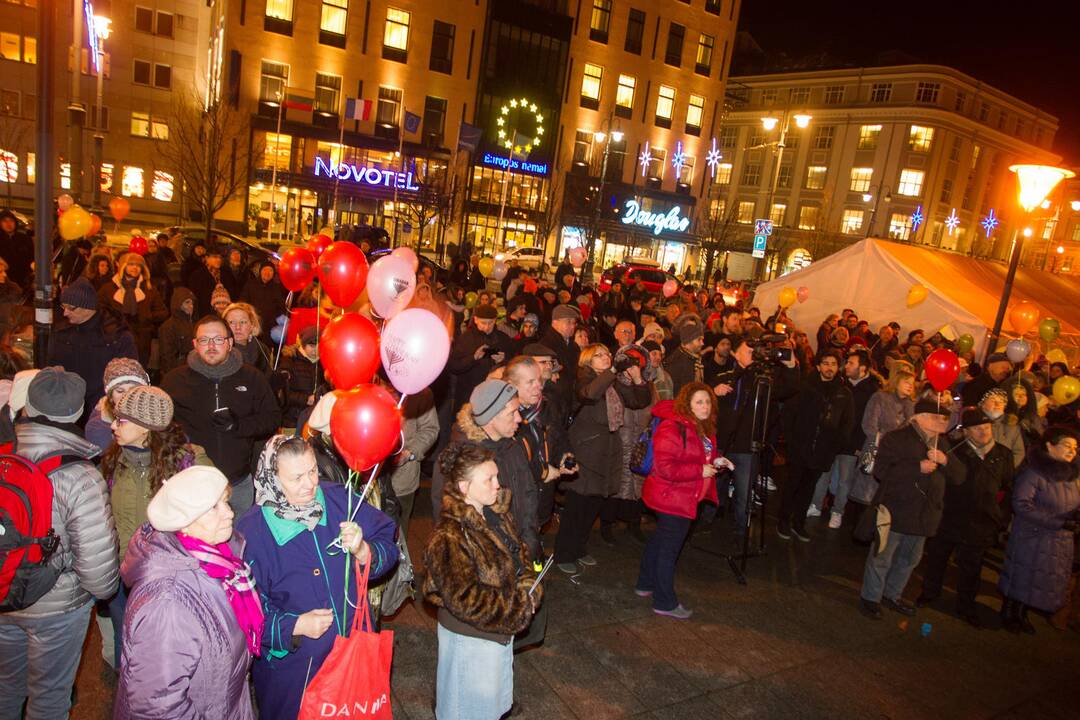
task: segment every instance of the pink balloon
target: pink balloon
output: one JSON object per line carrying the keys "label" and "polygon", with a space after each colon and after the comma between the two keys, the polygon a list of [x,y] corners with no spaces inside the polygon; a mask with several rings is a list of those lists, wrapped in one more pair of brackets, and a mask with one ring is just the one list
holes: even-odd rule
{"label": "pink balloon", "polygon": [[585,248],[581,247],[574,247],[569,252],[570,264],[576,268],[581,268],[587,260],[587,252]]}
{"label": "pink balloon", "polygon": [[804,286],[800,286],[797,290],[796,295],[799,303],[804,303],[809,297],[810,291],[808,287]]}
{"label": "pink balloon", "polygon": [[391,255],[406,260],[411,266],[413,273],[417,273],[419,266],[419,260],[415,252],[410,247],[402,246],[395,249],[391,252]]}
{"label": "pink balloon", "polygon": [[378,259],[370,268],[367,279],[367,286],[368,297],[376,313],[386,319],[391,318],[407,307],[415,292],[416,276],[407,258],[391,254]]}
{"label": "pink balloon", "polygon": [[450,338],[442,321],[430,311],[420,308],[408,308],[399,313],[386,323],[382,333],[381,350],[382,364],[390,381],[399,392],[409,395],[422,391],[438,378],[446,364],[450,350]]}
{"label": "pink balloon", "polygon": [[678,291],[678,282],[675,278],[670,278],[662,285],[662,292],[665,298],[673,297]]}

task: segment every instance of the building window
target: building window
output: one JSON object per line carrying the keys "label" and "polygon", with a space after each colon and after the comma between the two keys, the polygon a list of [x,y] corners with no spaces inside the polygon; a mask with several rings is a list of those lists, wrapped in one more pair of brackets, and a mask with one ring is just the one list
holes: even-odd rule
{"label": "building window", "polygon": [[912,125],[910,127],[908,143],[909,150],[920,152],[929,152],[934,134],[934,128]]}
{"label": "building window", "polygon": [[981,152],[981,146],[975,144],[972,149],[971,170],[974,171],[977,165],[978,160]]}
{"label": "building window", "polygon": [[151,85],[151,80],[152,63],[144,60],[135,59],[133,62],[133,83],[141,85]]}
{"label": "building window", "polygon": [[823,166],[808,166],[807,171],[805,188],[809,190],[819,190],[824,189],[827,172],[827,167]]}
{"label": "building window", "polygon": [[383,86],[379,90],[376,120],[376,125],[388,130],[392,129],[396,131],[399,126],[399,114],[402,98],[402,90]]}
{"label": "building window", "polygon": [[770,219],[774,226],[783,226],[786,213],[786,204],[780,203],[774,203],[770,211]]}
{"label": "building window", "polygon": [[[36,37],[23,36],[23,62],[30,64],[36,64]],[[108,69],[109,57],[109,53],[103,53],[103,70],[106,77],[111,76]]]}
{"label": "building window", "polygon": [[665,64],[680,68],[685,32],[685,27],[672,21],[669,25],[669,31],[665,55]]}
{"label": "building window", "polygon": [[700,34],[697,49],[695,68],[695,72],[706,77],[710,75],[715,41],[713,36],[702,33]]}
{"label": "building window", "polygon": [[630,8],[629,14],[626,39],[624,45],[624,51],[640,55],[642,51],[642,41],[644,30],[646,16],[644,12],[636,9]]}
{"label": "building window", "polygon": [[662,181],[666,166],[666,160],[667,154],[665,149],[654,147],[650,149],[650,158],[647,170],[647,177],[651,180],[658,181]]}
{"label": "building window", "polygon": [[150,138],[157,140],[169,140],[169,127],[165,118],[151,116],[150,123]]}
{"label": "building window", "polygon": [[787,189],[791,188],[793,167],[789,164],[783,164],[778,169],[776,183],[778,189]]}
{"label": "building window", "polygon": [[990,113],[990,107],[987,102],[980,103],[979,118],[979,122],[988,122],[989,117]]}
{"label": "building window", "polygon": [[340,106],[340,96],[342,81],[340,76],[324,73],[316,73],[315,83],[314,112],[329,116],[338,114]]}
{"label": "building window", "polygon": [[721,13],[722,0],[705,0],[705,10],[710,13],[718,15]]}
{"label": "building window", "polygon": [[896,192],[901,195],[912,197],[920,197],[922,193],[922,187],[924,182],[925,172],[911,169],[902,169]]}
{"label": "building window", "polygon": [[267,132],[265,136],[263,163],[263,167],[270,169],[276,168],[280,171],[288,171],[292,154],[292,136],[287,134],[279,134]]}
{"label": "building window", "polygon": [[383,58],[406,63],[409,37],[410,12],[394,8],[388,8],[384,31],[383,50]]}
{"label": "building window", "polygon": [[620,74],[619,77],[616,98],[615,114],[621,117],[629,118],[631,117],[634,100],[636,84],[636,78],[625,74]]}
{"label": "building window", "polygon": [[437,146],[442,144],[445,131],[445,121],[448,103],[446,99],[428,96],[425,99],[425,108],[423,122],[423,137],[432,145]]}
{"label": "building window", "polygon": [[719,185],[729,185],[731,181],[733,167],[732,163],[720,163],[717,167],[716,174],[714,182]]}
{"label": "building window", "polygon": [[348,0],[323,0],[321,11],[320,29],[322,32],[340,36],[344,36],[346,32],[348,5]]}
{"label": "building window", "polygon": [[732,149],[736,146],[738,135],[738,128],[734,126],[727,126],[722,128],[721,128],[718,139],[718,143],[721,148],[728,149]]}
{"label": "building window", "polygon": [[20,94],[18,91],[4,90],[0,90],[0,115],[15,116],[20,116]]}
{"label": "building window", "polygon": [[869,191],[873,173],[873,168],[854,167],[851,171],[851,176],[849,190],[853,192],[865,193]]}
{"label": "building window", "polygon": [[691,94],[690,93],[686,119],[686,133],[693,135],[699,135],[702,124],[705,100],[703,96]]}
{"label": "building window", "polygon": [[876,148],[880,134],[883,126],[878,124],[875,125],[861,125],[858,145],[858,149],[863,150],[872,149]]}
{"label": "building window", "polygon": [[774,105],[777,99],[778,93],[775,88],[761,90],[760,96],[761,104],[767,106]]}
{"label": "building window", "polygon": [[165,202],[172,202],[174,194],[174,178],[172,174],[162,171],[154,171],[154,173],[151,190],[151,195],[154,199]]}
{"label": "building window", "polygon": [[886,103],[890,101],[891,97],[892,87],[892,83],[873,83],[871,90],[870,102],[879,103]]}
{"label": "building window", "polygon": [[962,114],[965,112],[967,96],[965,92],[961,91],[957,91],[954,102],[954,111]]}
{"label": "building window", "polygon": [[764,130],[758,126],[753,126],[749,134],[748,145],[749,148],[756,148],[764,145],[765,141],[765,137]]}
{"label": "building window", "polygon": [[593,0],[593,4],[590,22],[590,39],[602,43],[607,43],[611,16],[612,4],[612,0]]}
{"label": "building window", "polygon": [[864,212],[863,210],[849,209],[845,209],[841,221],[841,226],[840,231],[845,234],[855,234],[859,233],[862,227]]}
{"label": "building window", "polygon": [[144,179],[144,169],[132,166],[125,166],[123,170],[121,192],[122,196],[142,198],[145,194]]}
{"label": "building window", "polygon": [[891,213],[889,222],[888,237],[891,239],[906,241],[910,239],[911,231],[911,217],[909,213]]}
{"label": "building window", "polygon": [[810,88],[801,87],[799,88],[795,88],[790,91],[790,102],[794,105],[804,105],[810,102]]}
{"label": "building window", "polygon": [[0,150],[0,183],[14,183],[18,182],[19,170],[19,159],[17,155],[7,150]]}
{"label": "building window", "polygon": [[171,66],[163,64],[154,63],[154,87],[162,89],[171,89]]}
{"label": "building window", "polygon": [[456,28],[453,24],[446,23],[436,20],[434,24],[430,62],[429,69],[447,74],[452,74],[453,53]]}
{"label": "building window", "polygon": [[283,100],[289,73],[289,65],[266,60],[261,60],[260,95],[260,102],[277,104]]}
{"label": "building window", "polygon": [[943,203],[950,203],[953,190],[953,179],[943,179],[940,197],[940,201]]}
{"label": "building window", "polygon": [[62,162],[59,169],[60,179],[60,185],[62,189],[69,190],[71,189],[71,167],[70,163]]}
{"label": "building window", "polygon": [[961,156],[962,146],[962,138],[959,136],[955,136],[952,145],[950,152],[950,161],[955,162],[959,162]]}
{"label": "building window", "polygon": [[741,176],[740,185],[745,186],[756,187],[760,185],[761,175],[761,165],[757,163],[746,163]]}
{"label": "building window", "polygon": [[820,208],[817,206],[802,205],[799,210],[798,228],[802,230],[816,230]]}
{"label": "building window", "polygon": [[738,223],[749,224],[753,223],[755,214],[755,203],[752,201],[740,201],[737,208],[737,215],[736,220]]}
{"label": "building window", "polygon": [[153,33],[153,10],[150,8],[136,6],[135,9],[135,27],[136,31],[147,33]]}
{"label": "building window", "polygon": [[835,130],[834,126],[817,127],[814,138],[814,149],[823,150],[831,149]]}
{"label": "building window", "polygon": [[265,17],[290,22],[293,20],[293,4],[292,0],[266,0]]}
{"label": "building window", "polygon": [[155,34],[161,37],[173,38],[173,14],[159,11],[156,14],[156,19]]}
{"label": "building window", "polygon": [[675,88],[665,85],[660,85],[658,89],[658,96],[655,117],[655,125],[670,129],[676,93]]}
{"label": "building window", "polygon": [[111,163],[102,163],[100,169],[100,184],[102,192],[109,193],[113,192],[114,174],[114,165]]}
{"label": "building window", "polygon": [[676,181],[678,185],[686,187],[690,186],[693,180],[693,174],[695,163],[694,158],[690,156],[686,156],[683,163],[678,170],[678,175]]}
{"label": "building window", "polygon": [[591,161],[591,152],[594,135],[593,131],[581,130],[576,130],[572,161],[574,165],[583,166],[588,166]]}
{"label": "building window", "polygon": [[590,63],[585,63],[581,88],[581,94],[580,103],[582,107],[593,109],[598,109],[602,82],[603,70],[601,66]]}
{"label": "building window", "polygon": [[937,104],[941,86],[939,83],[923,82],[918,82],[915,99],[918,103]]}
{"label": "building window", "polygon": [[844,86],[840,85],[832,85],[825,88],[825,104],[839,104],[843,103],[844,97]]}

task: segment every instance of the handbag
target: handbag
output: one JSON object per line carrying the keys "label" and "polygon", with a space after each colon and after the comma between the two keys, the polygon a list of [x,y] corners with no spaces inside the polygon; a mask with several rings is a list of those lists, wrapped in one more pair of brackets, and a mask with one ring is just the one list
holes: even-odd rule
{"label": "handbag", "polygon": [[880,432],[875,435],[874,442],[867,448],[860,453],[858,460],[860,469],[864,474],[872,476],[881,434]]}
{"label": "handbag", "polygon": [[853,537],[859,542],[871,542],[874,556],[880,554],[886,547],[891,526],[891,513],[885,505],[879,503],[868,508],[863,512],[853,533]]}
{"label": "handbag", "polygon": [[336,637],[331,651],[305,690],[297,720],[316,720],[329,717],[370,718],[381,720],[392,720],[390,696],[390,676],[393,648],[393,631],[376,632],[371,624],[368,598],[368,586],[370,563],[361,569],[357,563],[357,607],[349,635]]}

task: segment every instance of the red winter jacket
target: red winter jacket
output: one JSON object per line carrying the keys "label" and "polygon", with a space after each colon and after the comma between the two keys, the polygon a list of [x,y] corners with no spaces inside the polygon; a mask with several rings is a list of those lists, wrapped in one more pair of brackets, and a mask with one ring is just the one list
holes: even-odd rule
{"label": "red winter jacket", "polygon": [[674,401],[666,400],[655,405],[651,413],[662,420],[653,434],[653,467],[644,484],[642,498],[647,506],[659,512],[690,518],[696,517],[698,504],[703,500],[718,503],[715,482],[704,482],[702,466],[711,462],[716,455],[715,451],[708,453],[692,422],[676,414],[674,410]]}

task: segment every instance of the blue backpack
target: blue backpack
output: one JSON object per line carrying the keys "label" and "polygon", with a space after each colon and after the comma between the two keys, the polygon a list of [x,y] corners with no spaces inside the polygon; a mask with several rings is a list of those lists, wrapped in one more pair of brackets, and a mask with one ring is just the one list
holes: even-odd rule
{"label": "blue backpack", "polygon": [[[629,464],[629,468],[633,473],[647,477],[652,471],[654,460],[653,438],[656,430],[663,418],[653,416],[647,428],[640,435],[631,451]],[[686,440],[686,427],[680,422],[679,427],[683,435],[683,441],[684,447]]]}

